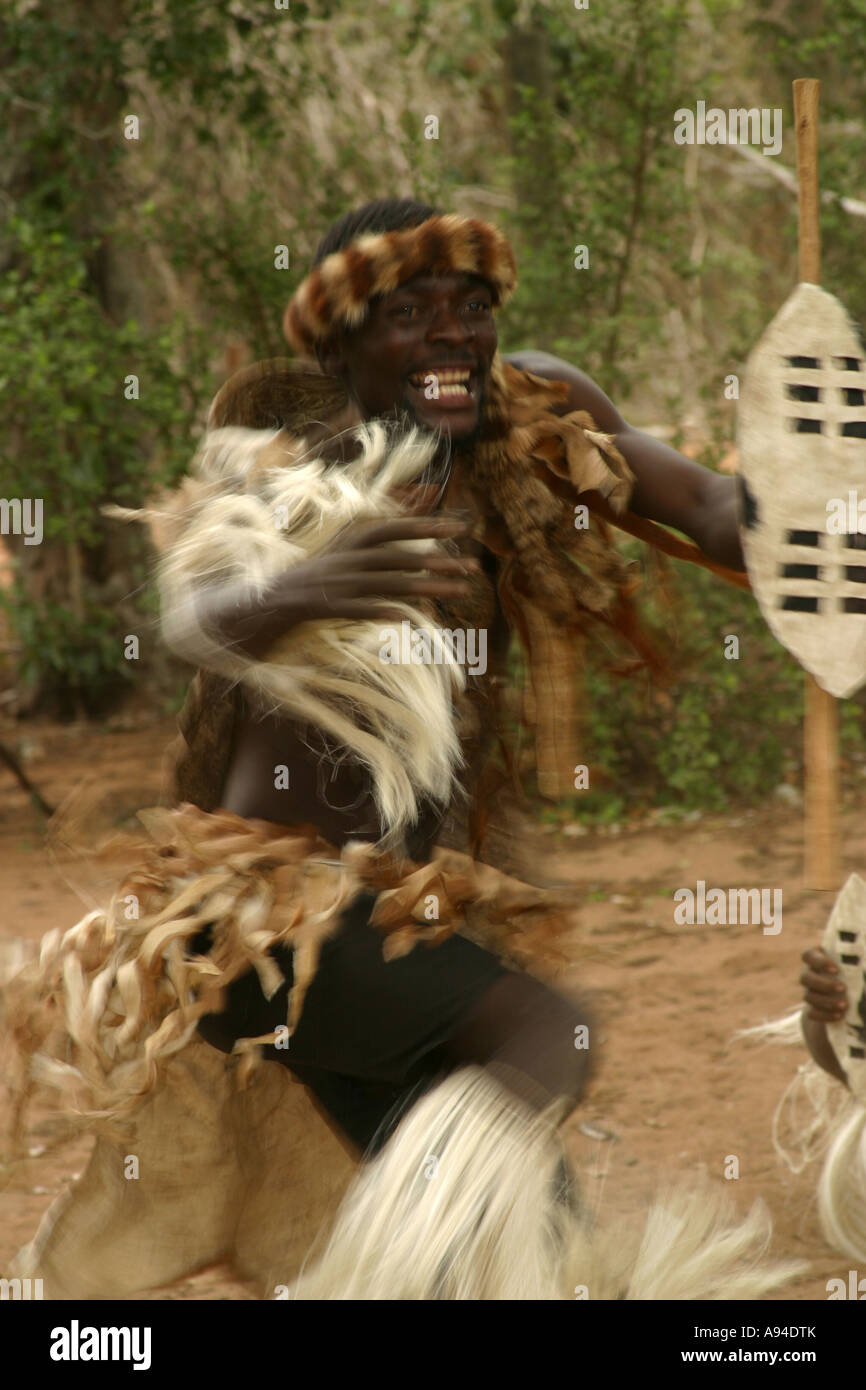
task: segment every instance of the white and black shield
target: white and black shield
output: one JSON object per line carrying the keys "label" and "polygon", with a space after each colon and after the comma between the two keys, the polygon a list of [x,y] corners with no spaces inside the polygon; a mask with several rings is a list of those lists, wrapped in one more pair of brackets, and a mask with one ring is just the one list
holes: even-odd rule
{"label": "white and black shield", "polygon": [[739,477],[743,549],[752,586],[770,630],[822,687],[837,698],[852,695],[866,679],[866,353],[842,303],[815,285],[801,282],[792,293],[749,356],[741,396],[738,423]]}
{"label": "white and black shield", "polygon": [[[845,986],[848,1007],[844,1020],[825,1025],[828,1037],[842,1068],[846,1072],[850,1091],[866,1105],[866,883],[858,874],[851,874],[838,894],[822,942],[823,949],[837,965],[838,977]],[[866,1208],[862,1213],[866,1221]]]}

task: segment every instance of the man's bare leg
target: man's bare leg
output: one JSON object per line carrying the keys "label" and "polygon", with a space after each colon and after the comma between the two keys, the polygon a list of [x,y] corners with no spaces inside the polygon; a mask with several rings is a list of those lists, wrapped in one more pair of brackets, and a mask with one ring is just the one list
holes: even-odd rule
{"label": "man's bare leg", "polygon": [[591,1071],[591,1020],[583,1005],[570,1001],[527,974],[510,973],[493,984],[478,1001],[443,1048],[444,1055],[452,1065],[478,1064],[484,1066],[533,1110],[540,1113],[557,1101],[562,1105],[563,1118],[573,1110],[583,1096]]}

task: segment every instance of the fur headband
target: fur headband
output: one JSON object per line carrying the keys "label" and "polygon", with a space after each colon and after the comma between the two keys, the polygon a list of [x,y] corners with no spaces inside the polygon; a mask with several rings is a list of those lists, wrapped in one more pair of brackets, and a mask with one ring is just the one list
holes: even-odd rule
{"label": "fur headband", "polygon": [[298,288],[285,311],[283,329],[288,342],[299,353],[313,357],[316,344],[326,339],[336,326],[356,328],[364,321],[371,297],[392,291],[419,273],[442,274],[453,272],[479,275],[491,285],[496,308],[505,303],[514,291],[517,281],[515,257],[507,239],[496,227],[482,221],[453,214],[435,215],[416,227],[379,234],[365,234],[321,262]]}

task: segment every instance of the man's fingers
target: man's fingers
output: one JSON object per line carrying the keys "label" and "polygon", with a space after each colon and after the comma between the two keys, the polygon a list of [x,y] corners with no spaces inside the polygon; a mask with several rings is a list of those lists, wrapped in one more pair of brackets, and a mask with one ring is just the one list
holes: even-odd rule
{"label": "man's fingers", "polygon": [[829,956],[820,948],[812,947],[803,952],[801,958],[805,964],[814,970],[832,974],[838,974],[838,968]]}
{"label": "man's fingers", "polygon": [[840,1021],[847,1014],[848,1000],[845,984],[839,979],[836,965],[821,948],[812,948],[803,952],[802,959],[806,967],[798,978],[805,991],[805,1000],[809,1011],[808,1016],[815,1021],[823,1023]]}
{"label": "man's fingers", "polygon": [[400,622],[405,616],[402,610],[390,607],[386,604],[372,604],[364,600],[348,600],[336,607],[330,616],[335,619],[367,620],[376,622],[389,623]]}
{"label": "man's fingers", "polygon": [[839,979],[837,966],[821,948],[812,948],[803,952],[802,959],[806,967],[798,978],[805,991],[805,1001],[809,1009],[809,1016],[816,1021],[825,1023],[839,1021],[846,1016],[848,1005],[847,991],[843,982]]}
{"label": "man's fingers", "polygon": [[809,1016],[819,1022],[833,1022],[844,1018],[848,1007],[847,991],[838,974],[838,967],[822,948],[810,948],[802,953],[802,959],[806,967],[798,979],[805,991],[805,999],[810,1011]]}
{"label": "man's fingers", "polygon": [[338,552],[323,558],[336,575],[341,564],[350,567],[354,574],[360,570],[381,571],[401,570],[406,571],[427,570],[460,574],[480,571],[480,564],[474,557],[445,555],[435,552],[423,552],[376,547],[362,550],[351,549],[344,552]]}
{"label": "man's fingers", "polygon": [[836,978],[825,975],[811,969],[802,971],[798,981],[806,989],[817,995],[832,997],[842,996],[846,993],[844,984]]}
{"label": "man's fingers", "polygon": [[341,548],[347,550],[363,549],[390,541],[421,539],[446,539],[469,534],[472,528],[466,521],[438,516],[417,516],[396,518],[372,524],[356,532],[354,536],[343,541]]}
{"label": "man's fingers", "polygon": [[807,1015],[818,1022],[837,1022],[842,1020],[847,1012],[847,1002],[829,1002],[823,997],[806,993],[805,1000],[809,1011]]}
{"label": "man's fingers", "polygon": [[317,588],[310,584],[308,590],[311,602],[319,608],[323,600],[329,607],[346,599],[369,599],[376,596],[401,598],[418,597],[468,597],[471,592],[469,585],[455,576],[447,577],[412,578],[402,573],[367,573],[328,576],[325,582]]}
{"label": "man's fingers", "polygon": [[800,982],[804,989],[808,998],[826,1002],[831,1005],[837,1002],[847,1000],[847,992],[844,986],[831,985],[829,989],[826,983],[818,977],[805,974],[800,977]]}

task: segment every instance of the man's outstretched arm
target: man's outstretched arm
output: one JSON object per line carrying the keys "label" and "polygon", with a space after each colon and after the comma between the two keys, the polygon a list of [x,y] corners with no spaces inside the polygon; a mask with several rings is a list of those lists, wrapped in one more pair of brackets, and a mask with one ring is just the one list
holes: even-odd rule
{"label": "man's outstretched arm", "polygon": [[628,425],[602,390],[583,372],[559,358],[545,352],[529,351],[506,355],[505,360],[538,375],[568,383],[570,395],[559,409],[561,414],[577,410],[588,410],[600,430],[615,436],[615,442],[634,473],[636,482],[630,505],[630,511],[681,532],[691,538],[709,559],[737,571],[745,568],[738,532],[735,479],[706,469],[655,438]]}

